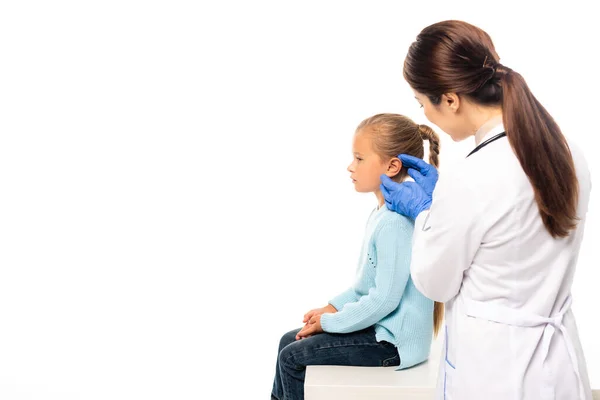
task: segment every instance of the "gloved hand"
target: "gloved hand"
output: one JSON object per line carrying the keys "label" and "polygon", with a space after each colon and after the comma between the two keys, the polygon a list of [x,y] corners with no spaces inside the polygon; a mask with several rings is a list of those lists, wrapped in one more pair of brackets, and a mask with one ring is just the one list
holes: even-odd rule
{"label": "gloved hand", "polygon": [[436,169],[422,159],[407,155],[401,154],[399,157],[404,166],[408,167],[408,173],[416,182],[407,182],[397,183],[393,181],[385,175],[381,175],[382,184],[380,186],[388,208],[414,220],[421,212],[430,208],[431,204],[432,194],[438,179],[438,173]]}

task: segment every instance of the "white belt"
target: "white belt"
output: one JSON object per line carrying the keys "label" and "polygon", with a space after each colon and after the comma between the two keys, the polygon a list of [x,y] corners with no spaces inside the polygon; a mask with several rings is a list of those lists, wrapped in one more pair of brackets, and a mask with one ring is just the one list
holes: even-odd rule
{"label": "white belt", "polygon": [[579,398],[585,400],[585,392],[579,370],[577,358],[573,344],[565,326],[562,321],[565,314],[570,308],[572,300],[570,295],[569,295],[558,313],[551,317],[543,317],[528,313],[520,309],[514,309],[485,302],[468,299],[463,299],[466,313],[469,316],[483,319],[503,324],[521,327],[533,327],[545,325],[542,340],[541,347],[543,354],[543,362],[545,377],[545,384],[544,399],[554,399],[554,383],[557,377],[553,376],[547,361],[551,340],[557,328],[561,333],[566,345],[569,356],[579,383]]}

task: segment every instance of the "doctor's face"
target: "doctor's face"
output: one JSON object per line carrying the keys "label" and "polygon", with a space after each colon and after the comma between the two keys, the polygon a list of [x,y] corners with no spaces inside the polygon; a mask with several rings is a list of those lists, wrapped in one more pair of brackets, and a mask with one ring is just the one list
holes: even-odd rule
{"label": "doctor's face", "polygon": [[425,116],[429,121],[437,126],[451,137],[455,141],[460,141],[470,136],[464,122],[462,117],[458,112],[459,100],[457,96],[453,94],[449,95],[442,95],[440,104],[435,104],[425,95],[419,92],[413,90],[416,98],[424,112]]}
{"label": "doctor's face", "polygon": [[353,160],[347,169],[351,174],[351,178],[354,184],[356,192],[376,192],[380,190],[379,186],[381,182],[380,176],[387,171],[387,163],[384,162],[379,155],[375,153],[372,146],[370,133],[360,130],[354,136],[352,149],[353,153]]}

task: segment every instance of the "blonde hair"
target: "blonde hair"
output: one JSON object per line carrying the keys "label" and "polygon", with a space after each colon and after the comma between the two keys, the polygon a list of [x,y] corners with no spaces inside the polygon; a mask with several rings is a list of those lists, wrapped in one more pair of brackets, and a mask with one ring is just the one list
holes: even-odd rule
{"label": "blonde hair", "polygon": [[[420,158],[424,158],[424,140],[429,141],[429,163],[435,167],[439,168],[439,157],[440,145],[439,136],[427,125],[417,124],[409,118],[399,114],[383,113],[375,115],[364,120],[358,125],[356,132],[362,132],[371,135],[373,149],[382,159],[396,157],[400,154],[405,154]],[[444,307],[443,303],[434,302],[433,327],[435,337],[439,333],[444,315]],[[402,165],[401,171],[391,179],[397,182],[402,182],[408,177],[408,169]]]}
{"label": "blonde hair", "polygon": [[[356,132],[370,133],[374,150],[382,158],[391,158],[396,157],[400,154],[406,154],[420,158],[424,158],[424,140],[429,141],[429,163],[437,168],[439,167],[439,154],[440,146],[439,137],[429,126],[421,124],[417,124],[409,118],[399,114],[384,113],[375,115],[364,120],[357,127]],[[401,182],[408,176],[407,169],[403,166],[399,174],[392,178],[395,182]]]}

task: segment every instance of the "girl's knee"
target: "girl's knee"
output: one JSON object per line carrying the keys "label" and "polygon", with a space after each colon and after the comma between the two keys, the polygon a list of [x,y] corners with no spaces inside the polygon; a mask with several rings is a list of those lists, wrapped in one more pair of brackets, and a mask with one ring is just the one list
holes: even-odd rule
{"label": "girl's knee", "polygon": [[290,346],[288,345],[281,349],[278,356],[279,365],[285,368],[294,368],[297,362],[295,359],[295,354],[299,351],[298,346]]}
{"label": "girl's knee", "polygon": [[296,340],[296,336],[300,329],[296,329],[291,331],[290,331],[283,335],[280,340],[279,351],[280,351],[288,345],[295,342]]}

